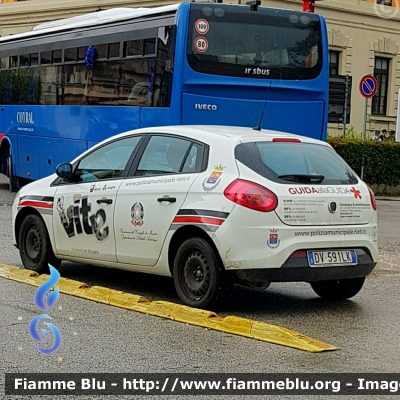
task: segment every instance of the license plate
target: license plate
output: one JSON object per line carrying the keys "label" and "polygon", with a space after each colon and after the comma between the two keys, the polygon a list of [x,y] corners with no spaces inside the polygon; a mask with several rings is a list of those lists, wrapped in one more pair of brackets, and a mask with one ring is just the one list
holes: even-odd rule
{"label": "license plate", "polygon": [[331,250],[329,251],[308,251],[307,254],[309,266],[318,266],[347,265],[357,265],[357,258],[355,250]]}

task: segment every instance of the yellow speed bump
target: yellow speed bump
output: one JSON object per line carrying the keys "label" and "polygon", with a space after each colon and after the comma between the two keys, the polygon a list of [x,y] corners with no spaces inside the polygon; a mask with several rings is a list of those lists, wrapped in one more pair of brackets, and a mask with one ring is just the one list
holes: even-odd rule
{"label": "yellow speed bump", "polygon": [[[67,294],[126,309],[207,328],[277,344],[315,353],[330,350],[338,350],[335,346],[319,341],[282,327],[239,317],[229,316],[223,318],[212,312],[164,301],[149,301],[144,297],[98,286],[89,287],[84,283],[60,277],[58,284],[61,293]],[[17,267],[0,264],[0,277],[36,286],[40,285],[49,279],[49,275],[39,275],[35,272]]]}

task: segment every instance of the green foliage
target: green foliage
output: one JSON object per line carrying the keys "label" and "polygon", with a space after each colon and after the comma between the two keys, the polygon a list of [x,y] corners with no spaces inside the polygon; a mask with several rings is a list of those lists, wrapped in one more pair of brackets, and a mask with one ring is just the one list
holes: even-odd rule
{"label": "green foliage", "polygon": [[[349,126],[351,127],[347,127],[346,130],[344,137],[347,139],[357,139],[362,140],[362,133],[357,133],[353,126]],[[328,139],[330,139],[337,136],[332,136],[328,134]],[[343,137],[341,134],[340,137]]]}
{"label": "green foliage", "polygon": [[354,127],[350,126],[350,128],[347,128],[346,131],[345,138],[353,139],[357,139],[362,140],[362,133],[357,133]]}
{"label": "green foliage", "polygon": [[379,185],[384,184],[392,186],[396,186],[400,185],[400,144],[392,141],[378,141],[369,139],[364,142],[362,139],[355,137],[346,138],[340,137],[329,137],[328,142],[335,150],[350,166],[358,175],[361,175],[361,167],[364,159],[364,173],[363,180],[370,185]]}

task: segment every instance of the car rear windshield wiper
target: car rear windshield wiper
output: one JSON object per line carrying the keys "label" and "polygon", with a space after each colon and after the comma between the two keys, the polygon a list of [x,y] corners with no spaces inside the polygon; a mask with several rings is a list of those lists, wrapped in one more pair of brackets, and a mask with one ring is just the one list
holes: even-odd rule
{"label": "car rear windshield wiper", "polygon": [[293,182],[306,183],[321,183],[325,178],[326,177],[322,175],[308,174],[286,174],[284,175],[279,175],[278,178],[281,179]]}

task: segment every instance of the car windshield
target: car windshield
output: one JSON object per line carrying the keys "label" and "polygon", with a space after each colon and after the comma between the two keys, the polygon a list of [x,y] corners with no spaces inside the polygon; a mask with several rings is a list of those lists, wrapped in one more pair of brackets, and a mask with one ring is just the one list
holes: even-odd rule
{"label": "car windshield", "polygon": [[235,150],[235,155],[236,159],[260,175],[272,181],[284,184],[291,184],[295,183],[310,184],[356,184],[358,180],[357,176],[338,154],[328,146],[310,143],[290,142],[276,142],[264,141],[262,142],[256,142],[244,143],[237,146]]}

